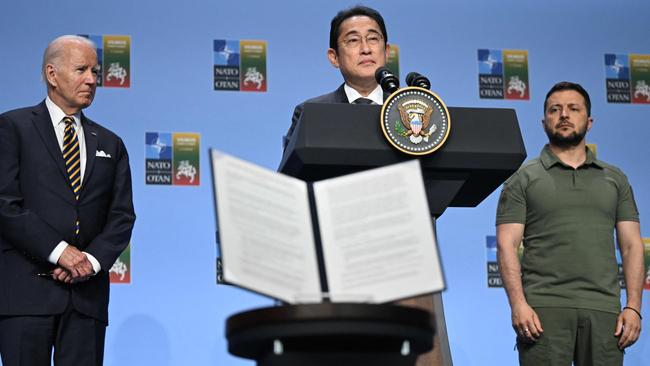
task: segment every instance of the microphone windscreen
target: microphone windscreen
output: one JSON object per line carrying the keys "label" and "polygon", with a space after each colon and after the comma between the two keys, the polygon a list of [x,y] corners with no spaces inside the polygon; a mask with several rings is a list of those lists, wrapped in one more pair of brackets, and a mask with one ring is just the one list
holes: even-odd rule
{"label": "microphone windscreen", "polygon": [[420,74],[416,72],[412,72],[408,73],[405,79],[407,85],[409,86],[413,86],[414,79],[421,75]]}
{"label": "microphone windscreen", "polygon": [[376,70],[375,74],[375,78],[378,83],[381,84],[382,79],[386,76],[392,73],[391,72],[387,67],[380,67]]}

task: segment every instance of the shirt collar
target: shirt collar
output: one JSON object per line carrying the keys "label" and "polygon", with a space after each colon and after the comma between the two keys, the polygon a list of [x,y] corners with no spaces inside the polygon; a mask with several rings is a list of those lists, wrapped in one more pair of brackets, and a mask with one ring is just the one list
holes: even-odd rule
{"label": "shirt collar", "polygon": [[[540,159],[543,165],[546,170],[550,169],[553,165],[558,164],[566,166],[551,150],[547,143],[542,150],[540,154]],[[593,152],[589,147],[585,147],[586,151],[586,161],[580,166],[593,165],[597,167],[602,168],[604,167],[599,160],[598,160]]]}
{"label": "shirt collar", "polygon": [[368,96],[364,97],[357,91],[346,83],[344,85],[344,90],[349,102],[352,103],[359,98],[366,98],[372,100],[375,104],[382,105],[383,103],[383,90],[379,84]]}
{"label": "shirt collar", "polygon": [[[58,105],[57,105],[47,96],[45,100],[46,106],[50,115],[53,126],[56,128],[58,124],[62,122],[63,118],[67,116]],[[80,121],[81,111],[71,116],[75,119],[75,128],[79,129],[80,125]]]}

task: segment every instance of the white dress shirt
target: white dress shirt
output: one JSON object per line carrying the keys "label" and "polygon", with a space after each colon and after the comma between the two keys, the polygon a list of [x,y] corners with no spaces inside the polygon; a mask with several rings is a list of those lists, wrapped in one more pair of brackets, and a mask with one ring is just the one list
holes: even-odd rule
{"label": "white dress shirt", "polygon": [[[67,116],[60,107],[55,104],[48,96],[45,101],[53,126],[60,149],[63,151],[63,144],[65,125],[63,118]],[[81,185],[83,182],[87,158],[86,151],[85,139],[81,122],[81,114],[80,112],[70,116],[74,118],[74,125],[79,143],[80,155],[80,173]],[[69,244],[65,241],[61,241],[50,254],[48,258],[48,261],[56,265],[61,255]],[[93,266],[95,273],[97,273],[102,269],[97,259],[88,253],[84,252]]]}
{"label": "white dress shirt", "polygon": [[364,98],[372,100],[374,104],[383,105],[383,90],[379,84],[368,96],[364,97],[357,91],[351,87],[346,83],[344,86],[344,90],[348,99],[349,103],[354,103],[355,99]]}

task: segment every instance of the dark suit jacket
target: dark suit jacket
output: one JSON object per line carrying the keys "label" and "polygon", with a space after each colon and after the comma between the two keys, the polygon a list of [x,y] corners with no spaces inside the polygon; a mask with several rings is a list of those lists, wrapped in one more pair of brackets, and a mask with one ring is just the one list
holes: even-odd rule
{"label": "dark suit jacket", "polygon": [[313,98],[309,99],[295,107],[294,112],[292,118],[291,124],[286,134],[283,139],[283,149],[287,144],[293,132],[298,123],[302,114],[303,107],[305,103],[349,103],[347,96],[344,89],[344,84],[341,84],[339,88],[332,92]]}
{"label": "dark suit jacket", "polygon": [[[287,146],[288,142],[296,127],[299,121],[302,114],[304,103],[349,103],[347,96],[344,89],[344,84],[341,84],[339,88],[332,92],[313,98],[309,99],[295,107],[290,128],[289,129],[283,139],[283,148]],[[384,101],[388,98],[389,94],[384,93]]]}
{"label": "dark suit jacket", "polygon": [[[75,198],[65,172],[64,161],[46,105],[44,101],[37,106],[10,111],[0,115],[0,315],[33,315],[62,313],[70,300],[76,310],[104,322],[108,321],[109,278],[108,271],[129,242],[135,218],[132,200],[131,176],[126,148],[118,136],[81,114],[87,154],[85,171],[78,202]],[[37,273],[46,273],[56,267],[46,260],[61,239],[94,256],[100,263],[102,270],[87,281],[72,285],[66,285],[48,278],[37,277]],[[75,239],[74,228],[77,216],[80,222],[80,234]],[[95,156],[101,150],[109,157]]]}

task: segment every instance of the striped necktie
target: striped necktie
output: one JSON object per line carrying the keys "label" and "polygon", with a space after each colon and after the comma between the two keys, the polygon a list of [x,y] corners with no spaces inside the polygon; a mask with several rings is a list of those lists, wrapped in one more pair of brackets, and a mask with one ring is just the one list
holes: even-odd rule
{"label": "striped necktie", "polygon": [[[62,119],[65,125],[63,144],[63,157],[65,161],[66,172],[69,179],[69,182],[77,200],[79,199],[80,188],[81,184],[80,155],[80,151],[79,142],[74,124],[75,122],[73,117],[67,116]],[[77,219],[75,223],[75,235],[79,234],[79,220]]]}

